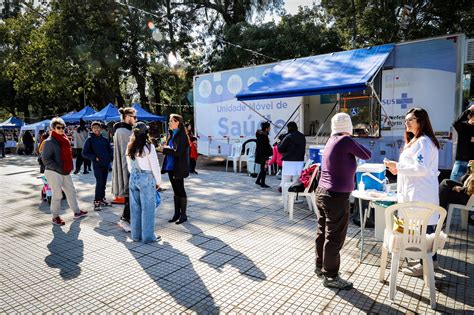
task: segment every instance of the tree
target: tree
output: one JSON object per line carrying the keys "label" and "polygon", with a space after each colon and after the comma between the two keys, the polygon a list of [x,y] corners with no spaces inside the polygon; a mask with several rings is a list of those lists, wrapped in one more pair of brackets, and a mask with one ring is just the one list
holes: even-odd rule
{"label": "tree", "polygon": [[325,25],[323,17],[315,10],[311,8],[301,8],[296,15],[284,15],[278,24],[271,22],[258,25],[253,25],[242,23],[227,27],[223,37],[224,41],[218,41],[214,46],[212,52],[208,50],[208,62],[214,70],[221,70],[265,63],[337,51],[341,50],[340,40],[335,30]]}
{"label": "tree", "polygon": [[402,41],[456,33],[474,34],[474,7],[472,1],[462,0],[456,0],[447,5],[445,1],[435,0],[412,1],[388,0],[379,1],[371,0],[351,0],[351,5],[347,1],[339,0],[333,1],[321,0],[321,8],[327,15],[329,22],[334,24],[345,48],[351,48],[353,39],[356,47]]}

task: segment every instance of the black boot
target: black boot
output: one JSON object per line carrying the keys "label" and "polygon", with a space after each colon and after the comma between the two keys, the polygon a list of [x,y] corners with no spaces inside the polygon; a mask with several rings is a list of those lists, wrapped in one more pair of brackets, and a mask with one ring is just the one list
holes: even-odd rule
{"label": "black boot", "polygon": [[263,188],[268,188],[271,186],[266,185],[265,182],[266,178],[266,174],[265,171],[261,171],[259,175],[260,179],[260,186]]}
{"label": "black boot", "polygon": [[180,204],[179,197],[175,196],[174,197],[174,214],[171,220],[168,220],[169,223],[174,222],[178,220],[180,216]]}
{"label": "black boot", "polygon": [[186,210],[187,208],[187,197],[181,197],[179,198],[180,204],[180,214],[179,219],[176,223],[176,224],[180,224],[186,222],[187,220]]}

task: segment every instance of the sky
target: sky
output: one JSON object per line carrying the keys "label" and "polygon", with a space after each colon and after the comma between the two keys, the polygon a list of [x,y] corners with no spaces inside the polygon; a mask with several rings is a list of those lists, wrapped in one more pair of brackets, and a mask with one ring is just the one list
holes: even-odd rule
{"label": "sky", "polygon": [[285,0],[285,6],[284,6],[287,12],[288,13],[293,15],[297,13],[298,11],[298,6],[312,6],[312,4],[314,0]]}
{"label": "sky", "polygon": [[[298,6],[307,6],[311,7],[314,1],[319,2],[319,0],[284,0],[284,7],[287,13],[293,15],[297,13],[298,11]],[[277,23],[279,22],[280,18],[280,17],[275,14],[274,15],[266,14],[265,19],[264,17],[263,22],[269,22],[273,20]]]}

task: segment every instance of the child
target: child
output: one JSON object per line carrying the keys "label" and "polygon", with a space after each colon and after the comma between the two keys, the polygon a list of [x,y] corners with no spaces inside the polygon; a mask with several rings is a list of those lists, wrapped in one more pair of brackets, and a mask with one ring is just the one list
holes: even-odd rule
{"label": "child", "polygon": [[129,188],[131,219],[131,236],[134,241],[140,241],[147,243],[159,241],[162,238],[154,233],[155,225],[156,197],[156,191],[159,187],[161,183],[161,171],[156,151],[148,136],[148,128],[143,122],[138,122],[133,127],[133,133],[127,147],[127,165],[130,173]]}
{"label": "child", "polygon": [[196,167],[198,157],[197,146],[197,138],[193,136],[191,136],[190,139],[190,173],[193,174],[198,174],[195,169]]}
{"label": "child", "polygon": [[[278,175],[279,171],[280,172],[282,165],[282,154],[278,152],[278,142],[275,142],[273,146],[273,154],[271,158],[268,163],[269,166],[274,165],[276,166],[276,174]],[[283,134],[283,137],[280,135],[279,139],[282,140],[284,136]]]}
{"label": "child", "polygon": [[103,207],[111,205],[105,200],[105,192],[109,168],[111,162],[113,157],[113,152],[107,139],[103,138],[101,135],[101,126],[100,122],[96,121],[91,124],[92,132],[86,140],[83,146],[82,155],[85,159],[92,161],[94,176],[96,179],[96,183],[94,203],[94,211],[100,211]]}

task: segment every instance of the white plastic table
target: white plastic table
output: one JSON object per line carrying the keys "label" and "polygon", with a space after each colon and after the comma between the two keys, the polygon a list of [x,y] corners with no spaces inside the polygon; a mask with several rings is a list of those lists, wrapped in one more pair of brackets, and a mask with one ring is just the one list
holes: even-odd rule
{"label": "white plastic table", "polygon": [[[360,257],[359,261],[362,262],[363,258],[364,238],[364,232],[366,220],[369,212],[370,206],[364,210],[362,207],[362,200],[375,201],[380,201],[397,202],[397,196],[395,192],[383,192],[372,190],[363,191],[355,190],[351,193],[353,197],[359,199],[359,212],[360,216],[361,238]],[[385,227],[384,220],[384,211],[374,211],[375,215],[374,219],[375,223],[375,233],[378,240],[383,240],[383,232]]]}

